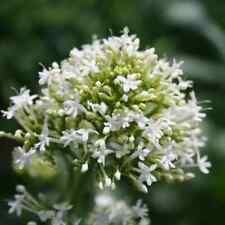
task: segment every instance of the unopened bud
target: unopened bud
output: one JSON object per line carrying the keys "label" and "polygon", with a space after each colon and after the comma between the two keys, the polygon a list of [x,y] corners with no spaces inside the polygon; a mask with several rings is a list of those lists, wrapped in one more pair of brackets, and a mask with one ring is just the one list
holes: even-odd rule
{"label": "unopened bud", "polygon": [[16,191],[22,193],[24,193],[26,191],[25,186],[21,185],[17,185],[16,187]]}
{"label": "unopened bud", "polygon": [[81,168],[81,172],[84,173],[88,171],[88,163],[87,162],[83,164]]}
{"label": "unopened bud", "polygon": [[121,179],[121,174],[119,170],[117,170],[114,176],[115,176],[116,179],[119,180]]}
{"label": "unopened bud", "polygon": [[112,184],[112,182],[111,177],[110,179],[107,175],[105,178],[105,183],[106,187],[110,187]]}

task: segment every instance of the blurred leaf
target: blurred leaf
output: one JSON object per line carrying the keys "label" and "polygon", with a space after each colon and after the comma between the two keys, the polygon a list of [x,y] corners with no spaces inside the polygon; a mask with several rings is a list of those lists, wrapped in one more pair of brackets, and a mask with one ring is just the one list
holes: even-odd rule
{"label": "blurred leaf", "polygon": [[196,79],[205,83],[208,83],[212,85],[219,84],[221,84],[225,86],[225,65],[209,61],[204,60],[199,58],[191,57],[192,56],[179,55],[178,58],[179,58],[183,61],[184,61],[183,67],[184,71],[188,74],[190,78],[195,79]]}

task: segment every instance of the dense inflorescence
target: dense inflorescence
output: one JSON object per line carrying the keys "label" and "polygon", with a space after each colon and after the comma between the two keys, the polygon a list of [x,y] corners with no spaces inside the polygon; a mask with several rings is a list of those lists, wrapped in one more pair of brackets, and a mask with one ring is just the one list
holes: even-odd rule
{"label": "dense inflorescence", "polygon": [[[136,204],[131,207],[124,201],[118,200],[109,193],[104,193],[100,194],[97,194],[95,198],[95,205],[94,209],[90,214],[86,220],[86,225],[128,225],[132,224],[137,225],[149,225],[150,221],[148,218],[148,210],[145,204],[143,204],[141,200],[138,200]],[[17,185],[16,189],[17,193],[14,200],[9,201],[8,204],[10,206],[9,213],[15,213],[19,216],[21,216],[22,212],[26,211],[30,212],[34,216],[39,219],[40,223],[45,223],[53,225],[80,225],[83,221],[76,216],[76,211],[75,207],[67,202],[63,202],[51,205],[51,204],[36,199],[33,195],[29,193],[23,185]],[[31,221],[26,224],[29,225],[37,225],[37,222]]]}
{"label": "dense inflorescence", "polygon": [[111,225],[115,224],[120,225],[132,224],[143,225],[148,225],[151,223],[150,222],[148,218],[148,210],[145,204],[143,204],[141,200],[138,200],[136,204],[132,207],[128,206],[126,202],[125,201],[117,200],[110,195],[105,193],[96,196],[95,204],[95,208],[93,212],[90,214],[90,218],[89,219],[88,224],[102,225],[104,224]]}
{"label": "dense inflorescence", "polygon": [[[16,213],[18,217],[19,215],[20,217],[23,211],[27,211],[34,215],[36,217],[40,219],[38,220],[42,223],[54,225],[64,225],[68,224],[75,225],[79,225],[80,221],[81,220],[74,217],[73,206],[69,204],[66,202],[54,204],[53,205],[45,204],[47,203],[39,200],[41,199],[36,199],[33,195],[29,193],[23,185],[17,185],[16,189],[17,193],[14,200],[9,201],[8,204],[10,206],[9,213]],[[31,221],[26,224],[29,225],[37,225],[37,223],[33,221]]]}
{"label": "dense inflorescence", "polygon": [[54,167],[55,163],[55,154],[59,152],[70,160],[76,172],[83,173],[91,171],[96,174],[96,182],[101,190],[106,187],[116,188],[116,182],[127,176],[140,190],[147,192],[152,183],[161,179],[182,181],[193,177],[194,175],[190,169],[198,166],[203,173],[208,173],[209,163],[206,156],[201,156],[200,149],[204,144],[204,138],[201,133],[200,124],[205,115],[198,104],[194,93],[191,88],[192,83],[184,79],[181,64],[174,61],[170,63],[165,59],[160,59],[155,53],[154,48],[139,51],[139,39],[134,35],[130,35],[126,27],[120,37],[113,36],[102,40],[94,39],[91,45],[85,45],[80,49],[74,48],[70,53],[70,57],[59,64],[55,62],[48,69],[44,67],[43,71],[39,73],[39,82],[42,92],[38,95],[31,95],[29,90],[22,88],[17,96],[11,97],[12,104],[7,111],[3,111],[3,115],[9,119],[15,118],[21,126],[22,130],[17,130],[14,135],[2,133],[0,134],[14,138],[22,144],[14,150],[14,166],[20,170],[29,170],[35,160],[46,162]]}
{"label": "dense inflorescence", "polygon": [[37,155],[45,160],[53,160],[54,151],[59,149],[63,152],[72,156],[75,166],[80,167],[81,172],[85,172],[91,167],[98,167],[98,178],[100,187],[115,185],[115,180],[119,180],[121,175],[130,177],[144,192],[154,182],[163,177],[170,179],[185,179],[193,176],[189,173],[185,173],[186,169],[198,165],[202,172],[208,173],[208,163],[201,159],[199,149],[204,143],[199,125],[205,115],[197,103],[194,93],[185,91],[191,86],[191,81],[184,81],[182,76],[183,72],[180,67],[181,63],[174,62],[171,64],[164,59],[158,59],[153,48],[139,51],[139,39],[134,35],[129,35],[126,29],[121,37],[112,37],[101,40],[94,40],[91,45],[84,45],[81,50],[74,48],[70,53],[70,57],[59,64],[54,62],[48,70],[44,68],[40,74],[41,95],[31,95],[29,90],[22,88],[18,96],[11,97],[12,105],[4,114],[8,119],[15,117],[24,129],[23,131],[17,131],[16,135],[23,143],[23,147],[15,148],[15,164],[21,169],[30,164],[33,156]]}

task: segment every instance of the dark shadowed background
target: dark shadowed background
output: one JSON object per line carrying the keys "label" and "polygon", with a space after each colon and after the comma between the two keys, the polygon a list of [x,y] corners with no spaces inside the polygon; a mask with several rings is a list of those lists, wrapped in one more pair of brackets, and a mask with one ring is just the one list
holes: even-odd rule
{"label": "dark shadowed background", "polygon": [[[0,109],[7,108],[9,102],[8,98],[15,93],[11,87],[18,88],[25,86],[31,89],[33,93],[38,91],[38,73],[41,69],[40,62],[47,66],[53,61],[60,61],[68,56],[70,49],[91,41],[92,34],[96,34],[100,37],[105,37],[111,34],[118,34],[124,26],[128,26],[132,33],[137,33],[141,40],[142,47],[154,46],[160,56],[171,58],[175,57],[184,61],[185,77],[194,80],[194,88],[201,103],[206,108],[213,108],[207,111],[208,116],[204,124],[204,131],[208,138],[208,142],[205,149],[212,163],[212,167],[210,175],[197,174],[197,178],[183,184],[167,184],[163,182],[152,186],[150,194],[142,196],[149,205],[150,209],[150,216],[154,225],[221,225],[225,223],[225,77],[225,0],[219,0],[105,0],[26,0],[0,0]],[[20,182],[21,178],[12,172],[11,163],[11,152],[16,143],[6,139],[0,139],[0,225],[18,225],[26,224],[7,214],[6,200],[13,195],[16,183]],[[9,131],[16,128],[16,123],[0,118],[0,130]],[[127,195],[132,196],[132,191],[128,190]],[[210,103],[203,102],[210,99]]]}

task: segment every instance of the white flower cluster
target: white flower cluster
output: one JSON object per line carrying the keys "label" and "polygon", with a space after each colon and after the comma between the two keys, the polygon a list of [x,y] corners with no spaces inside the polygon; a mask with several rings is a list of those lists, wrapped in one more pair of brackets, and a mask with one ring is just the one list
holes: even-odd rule
{"label": "white flower cluster", "polygon": [[[40,222],[48,222],[48,224],[55,225],[65,225],[69,224],[73,225],[77,225],[81,222],[80,221],[79,219],[74,219],[73,222],[68,222],[68,218],[69,218],[68,214],[71,210],[73,207],[67,203],[54,204],[53,206],[49,206],[34,198],[26,189],[23,185],[18,185],[16,189],[17,189],[17,193],[14,200],[7,202],[10,207],[9,212],[10,214],[15,212],[20,217],[23,211],[27,211],[39,218]],[[27,223],[29,224],[27,225],[36,225],[36,222],[31,221]]]}
{"label": "white flower cluster", "polygon": [[[148,218],[148,207],[139,200],[137,202],[133,207],[129,207],[125,201],[119,200],[114,199],[111,195],[104,193],[102,194],[98,194],[95,199],[95,205],[93,211],[89,214],[88,218],[84,218],[85,224],[90,225],[127,225],[131,224],[138,225],[149,225],[150,221]],[[16,189],[18,194],[15,194],[15,199],[8,202],[9,207],[9,213],[15,213],[20,217],[24,211],[30,212],[32,214],[39,220],[40,224],[45,223],[52,225],[80,225],[82,220],[77,217],[75,208],[66,202],[50,205],[47,203],[35,198],[34,196],[29,193],[23,185],[17,185]],[[31,221],[26,224],[29,225],[37,225],[37,222]]]}
{"label": "white flower cluster", "polygon": [[190,90],[192,82],[183,80],[183,72],[180,67],[181,63],[171,62],[158,58],[153,49],[139,50],[139,39],[134,35],[130,35],[125,28],[123,34],[119,37],[113,36],[107,39],[95,40],[89,45],[84,45],[81,49],[73,48],[68,59],[62,61],[60,65],[54,62],[49,69],[44,68],[40,74],[41,95],[30,95],[30,91],[22,88],[19,95],[11,98],[12,104],[7,111],[3,111],[4,116],[9,119],[15,117],[22,127],[24,131],[17,131],[15,135],[24,145],[15,149],[15,163],[19,169],[25,168],[31,164],[33,156],[50,161],[54,164],[54,152],[59,150],[73,158],[74,166],[82,172],[96,171],[100,188],[109,187],[114,188],[117,180],[124,176],[130,177],[140,189],[147,192],[148,186],[162,178],[170,180],[183,180],[192,178],[193,174],[187,170],[197,166],[204,173],[208,173],[210,165],[205,156],[201,157],[200,149],[204,144],[204,139],[201,135],[200,123],[205,116],[197,102],[194,93]]}
{"label": "white flower cluster", "polygon": [[142,200],[138,200],[136,204],[132,207],[129,207],[126,203],[126,202],[120,200],[120,201],[116,200],[109,195],[105,194],[101,194],[96,197],[96,206],[94,211],[91,215],[89,220],[89,224],[94,225],[114,225],[112,224],[123,225],[133,224],[142,225],[149,225],[150,222],[147,216],[148,216],[148,210],[146,206],[147,205],[142,204]]}

